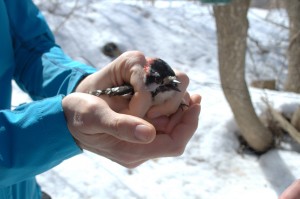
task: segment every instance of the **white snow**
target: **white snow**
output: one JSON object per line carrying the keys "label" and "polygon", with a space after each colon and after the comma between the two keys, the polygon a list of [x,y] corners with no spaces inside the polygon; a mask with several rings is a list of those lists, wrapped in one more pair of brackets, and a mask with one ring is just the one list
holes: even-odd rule
{"label": "white snow", "polygon": [[[216,33],[215,25],[211,6],[185,1],[157,1],[154,7],[149,3],[134,1],[92,1],[88,4],[84,1],[79,1],[79,8],[64,22],[64,17],[55,15],[49,12],[50,2],[40,0],[36,0],[40,5],[52,29],[56,30],[60,23],[64,24],[55,33],[57,41],[68,54],[74,58],[92,64],[100,69],[112,60],[101,54],[100,48],[107,42],[112,41],[118,43],[123,50],[140,50],[148,56],[160,57],[170,63],[174,67],[186,72],[190,78],[189,92],[203,95],[201,115],[199,119],[199,128],[187,147],[185,152],[181,157],[165,158],[151,160],[134,169],[127,169],[107,159],[88,152],[69,159],[51,170],[38,176],[38,180],[44,190],[50,194],[55,199],[63,199],[67,198],[78,199],[114,198],[177,199],[189,198],[196,199],[267,199],[276,199],[285,188],[296,179],[300,178],[300,146],[289,139],[260,157],[248,152],[238,153],[240,146],[237,136],[238,129],[229,106],[224,97],[219,81]],[[285,53],[288,43],[288,30],[278,24],[287,25],[287,18],[285,12],[280,10],[274,11],[251,9],[249,13],[250,26],[249,35],[270,51],[262,53],[252,40],[249,44],[246,75],[249,82],[253,79],[274,78],[279,82],[278,88],[282,87],[287,71]],[[251,88],[250,92],[256,111],[260,114],[265,107],[261,97],[266,97],[277,110],[290,114],[299,104],[300,96],[292,93],[263,90]],[[13,106],[31,100],[14,85]],[[64,5],[56,9],[53,13],[69,13],[75,3],[64,3]]]}

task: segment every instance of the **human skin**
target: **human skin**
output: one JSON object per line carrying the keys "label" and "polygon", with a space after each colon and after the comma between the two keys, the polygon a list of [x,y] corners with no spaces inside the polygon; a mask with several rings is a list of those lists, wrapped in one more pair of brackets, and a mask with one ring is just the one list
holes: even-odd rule
{"label": "human skin", "polygon": [[[141,52],[134,51],[123,54],[117,59],[101,70],[83,79],[77,87],[75,92],[65,97],[62,103],[69,130],[80,147],[110,159],[126,167],[132,168],[137,166],[150,159],[154,158],[179,155],[183,153],[186,145],[197,129],[201,97],[197,95],[190,96],[186,89],[189,83],[187,75],[177,71],[176,75],[181,84],[178,85],[181,92],[176,92],[173,97],[162,104],[153,106],[150,92],[148,92],[143,83],[143,67],[146,62],[146,58]],[[126,98],[119,96],[110,97],[106,96],[97,97],[86,93],[90,90],[103,89],[118,85],[122,85],[126,82],[131,84],[134,87],[135,93],[131,98]],[[187,107],[179,108],[182,102],[188,105]]]}
{"label": "human skin", "polygon": [[297,180],[291,184],[281,195],[279,198],[280,199],[299,199],[300,197],[300,180]]}

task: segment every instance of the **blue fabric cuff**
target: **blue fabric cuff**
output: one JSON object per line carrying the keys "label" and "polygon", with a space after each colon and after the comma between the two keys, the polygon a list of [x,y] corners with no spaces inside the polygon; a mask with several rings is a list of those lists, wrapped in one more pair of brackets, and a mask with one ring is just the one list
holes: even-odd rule
{"label": "blue fabric cuff", "polygon": [[2,127],[0,129],[0,188],[4,186],[8,186],[35,176],[59,164],[64,160],[82,152],[75,142],[68,128],[62,107],[62,101],[63,95],[57,96],[19,106],[13,111],[8,110],[0,111],[0,123]]}
{"label": "blue fabric cuff", "polygon": [[81,153],[82,151],[77,145],[68,128],[62,106],[62,102],[63,94],[55,97],[49,98],[44,102],[46,103],[41,102],[41,114],[42,116],[41,121],[43,125],[43,129],[45,129],[45,133],[48,139],[49,148],[50,152],[53,152],[54,159],[57,159],[59,164],[60,161]]}

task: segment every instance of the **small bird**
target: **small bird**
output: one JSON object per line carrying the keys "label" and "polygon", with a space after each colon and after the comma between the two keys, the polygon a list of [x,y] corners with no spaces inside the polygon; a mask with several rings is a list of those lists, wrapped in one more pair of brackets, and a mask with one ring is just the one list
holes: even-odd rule
{"label": "small bird", "polygon": [[[177,80],[175,73],[172,69],[166,62],[158,58],[150,59],[144,67],[144,72],[145,72],[143,80],[148,92],[151,92],[152,97],[153,101],[153,104],[159,104],[172,97],[175,92],[180,92],[180,91],[177,85],[181,83]],[[88,93],[96,96],[105,95],[113,96],[132,95],[134,94],[134,88],[130,85],[126,84],[118,87],[109,88],[102,90],[97,90],[91,91]]]}

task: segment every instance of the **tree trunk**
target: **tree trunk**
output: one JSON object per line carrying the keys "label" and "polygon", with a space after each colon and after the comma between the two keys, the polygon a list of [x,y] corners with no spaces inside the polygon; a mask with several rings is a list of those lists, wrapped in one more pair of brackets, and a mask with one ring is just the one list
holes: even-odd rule
{"label": "tree trunk", "polygon": [[214,12],[216,20],[218,42],[218,46],[219,68],[222,87],[226,98],[230,105],[242,135],[251,148],[259,152],[264,152],[273,144],[273,137],[270,131],[262,125],[256,114],[252,104],[245,79],[245,60],[247,41],[246,42],[248,27],[247,12],[250,4],[250,0],[233,0],[231,4],[223,6],[214,6]]}
{"label": "tree trunk", "polygon": [[285,90],[293,92],[300,93],[300,1],[298,0],[286,0],[285,2],[288,15],[289,19],[289,40],[290,42],[288,54],[288,75],[287,79],[285,83]]}

